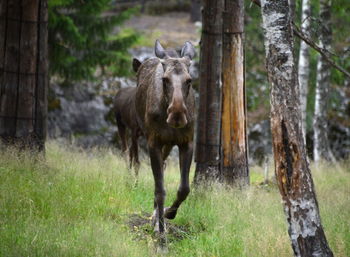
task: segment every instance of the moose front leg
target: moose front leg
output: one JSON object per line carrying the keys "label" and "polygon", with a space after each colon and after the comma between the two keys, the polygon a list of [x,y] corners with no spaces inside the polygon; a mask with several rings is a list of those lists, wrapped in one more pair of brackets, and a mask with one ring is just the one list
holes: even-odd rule
{"label": "moose front leg", "polygon": [[155,230],[159,232],[161,235],[164,234],[165,229],[164,218],[164,207],[165,195],[164,182],[163,167],[163,163],[161,147],[155,146],[149,147],[149,152],[151,163],[152,170],[154,178],[155,186],[155,199],[154,203],[155,207]]}
{"label": "moose front leg", "polygon": [[179,145],[180,168],[181,175],[181,179],[179,188],[177,192],[177,197],[171,207],[166,209],[165,214],[164,216],[169,219],[174,219],[177,213],[177,211],[182,202],[186,199],[190,191],[189,180],[189,173],[192,159],[193,149],[193,144],[192,142],[184,145]]}
{"label": "moose front leg", "polygon": [[170,153],[173,147],[172,145],[165,145],[162,147],[162,151],[163,167],[163,172],[167,171],[166,170],[166,160]]}

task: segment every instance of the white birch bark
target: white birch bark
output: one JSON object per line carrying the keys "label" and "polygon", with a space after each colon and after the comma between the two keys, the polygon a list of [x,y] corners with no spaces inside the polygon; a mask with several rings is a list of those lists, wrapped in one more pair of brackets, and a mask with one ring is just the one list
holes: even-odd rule
{"label": "white birch bark", "polygon": [[[327,115],[328,97],[328,93],[330,85],[330,66],[323,56],[319,56],[317,66],[317,79],[316,84],[315,105],[315,109],[313,125],[314,133],[314,161],[318,162],[321,160],[330,161],[334,161],[334,158],[330,150],[328,138],[328,126]],[[320,11],[321,29],[319,39],[319,45],[325,49],[330,50],[331,46],[331,41],[332,37],[331,32],[331,0],[320,0]]]}
{"label": "white birch bark", "polygon": [[[304,139],[305,144],[306,142],[306,125],[307,103],[308,86],[310,69],[309,66],[309,46],[302,40],[300,44],[299,58],[298,67],[298,78],[300,89],[300,101],[301,105],[302,123],[302,128]],[[311,21],[310,23],[311,9],[310,0],[302,0],[302,5],[301,28],[302,31],[306,36],[310,37]]]}
{"label": "white birch bark", "polygon": [[307,257],[314,256],[324,257],[333,256],[326,239],[321,222],[314,186],[307,159],[301,126],[300,98],[297,76],[294,66],[291,19],[287,0],[261,0],[262,8],[263,25],[265,32],[266,63],[269,81],[271,85],[271,122],[276,178],[282,198],[292,246],[295,256]]}

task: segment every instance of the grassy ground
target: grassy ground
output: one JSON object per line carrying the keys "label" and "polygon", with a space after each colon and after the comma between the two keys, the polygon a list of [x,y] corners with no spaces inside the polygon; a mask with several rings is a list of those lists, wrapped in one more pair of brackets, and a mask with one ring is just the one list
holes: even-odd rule
{"label": "grassy ground", "polygon": [[[0,256],[155,256],[154,237],[148,218],[153,206],[153,181],[147,160],[141,167],[139,185],[135,187],[133,178],[123,161],[108,150],[98,150],[86,152],[61,146],[54,142],[48,142],[46,161],[34,161],[26,154],[18,158],[14,151],[1,152],[0,157]],[[278,191],[274,185],[257,186],[263,179],[261,168],[251,168],[252,186],[247,190],[242,192],[217,186],[206,192],[199,189],[192,191],[189,197],[180,209],[177,218],[169,223],[169,252],[167,256],[279,256],[292,256],[286,224]],[[313,171],[323,224],[331,247],[336,256],[350,256],[350,169],[349,163],[336,167],[322,167]],[[167,206],[174,199],[179,177],[177,166],[169,164],[166,172]]]}

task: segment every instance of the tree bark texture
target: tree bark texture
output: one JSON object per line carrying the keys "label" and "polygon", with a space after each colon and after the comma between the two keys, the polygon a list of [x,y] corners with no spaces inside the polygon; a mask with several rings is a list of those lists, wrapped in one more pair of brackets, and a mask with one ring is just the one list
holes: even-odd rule
{"label": "tree bark texture", "polygon": [[197,183],[202,180],[218,179],[219,176],[221,143],[221,91],[222,83],[221,79],[222,47],[222,15],[224,4],[224,0],[203,0],[202,22],[203,26],[201,40],[200,67],[199,81],[200,85],[199,94],[199,108],[197,124],[196,152],[195,161],[197,162],[195,174],[195,182]]}
{"label": "tree bark texture", "polygon": [[221,120],[222,124],[222,179],[227,183],[242,186],[249,184],[249,174],[247,156],[246,114],[244,60],[244,0],[225,0],[225,9],[223,15],[223,51],[222,70],[223,74],[222,89],[222,116]]}
{"label": "tree bark texture", "polygon": [[288,231],[295,256],[333,256],[327,242],[320,218],[318,205],[313,182],[309,168],[301,127],[301,120],[299,88],[296,71],[294,66],[291,23],[288,5],[288,0],[262,0],[262,8],[263,24],[265,32],[266,63],[269,81],[271,85],[271,122],[275,167],[275,173],[282,199],[289,227]]}
{"label": "tree bark texture", "polygon": [[[309,58],[310,60],[309,46],[305,42],[301,40],[300,45],[299,55],[298,70],[298,78],[300,89],[300,101],[301,105],[302,125],[302,129],[304,138],[304,142],[306,142],[306,125],[307,103],[308,86],[310,69]],[[310,0],[302,0],[301,28],[301,30],[306,36],[310,38],[311,22],[310,23],[311,13],[311,7]]]}
{"label": "tree bark texture", "polygon": [[32,147],[43,151],[46,134],[47,94],[48,77],[47,28],[47,0],[5,0],[0,2],[0,112],[0,138],[6,143],[13,143]]}
{"label": "tree bark texture", "polygon": [[[314,133],[314,158],[315,162],[322,160],[329,161],[333,161],[334,159],[329,146],[328,135],[327,106],[328,108],[328,97],[330,85],[330,66],[327,62],[323,56],[319,56],[317,64],[317,75],[315,101],[315,109],[313,125]],[[320,47],[325,49],[330,50],[331,46],[332,35],[331,28],[331,0],[320,0],[320,18],[322,21],[320,34],[319,39],[319,43]]]}

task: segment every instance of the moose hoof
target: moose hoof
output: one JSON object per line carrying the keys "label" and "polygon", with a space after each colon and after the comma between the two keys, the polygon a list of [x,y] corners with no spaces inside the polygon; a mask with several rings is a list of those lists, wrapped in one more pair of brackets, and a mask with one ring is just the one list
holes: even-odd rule
{"label": "moose hoof", "polygon": [[[159,221],[155,221],[154,226],[154,232],[161,234],[160,230]],[[164,232],[166,232],[166,225],[164,222]]]}
{"label": "moose hoof", "polygon": [[[155,232],[159,233],[160,231],[159,224],[160,226],[159,221],[159,219],[158,219],[156,210],[155,209],[151,217],[152,223],[153,228],[154,226],[154,232]],[[164,231],[166,231],[166,224],[164,221]]]}
{"label": "moose hoof", "polygon": [[157,214],[156,210],[154,210],[152,215],[151,218],[152,226],[155,226],[157,219]]}
{"label": "moose hoof", "polygon": [[174,219],[176,217],[177,211],[176,209],[172,209],[169,207],[168,207],[164,209],[164,217],[168,219]]}
{"label": "moose hoof", "polygon": [[165,233],[161,234],[160,234],[158,238],[156,248],[156,252],[162,256],[166,255],[168,252],[168,245],[166,235]]}

